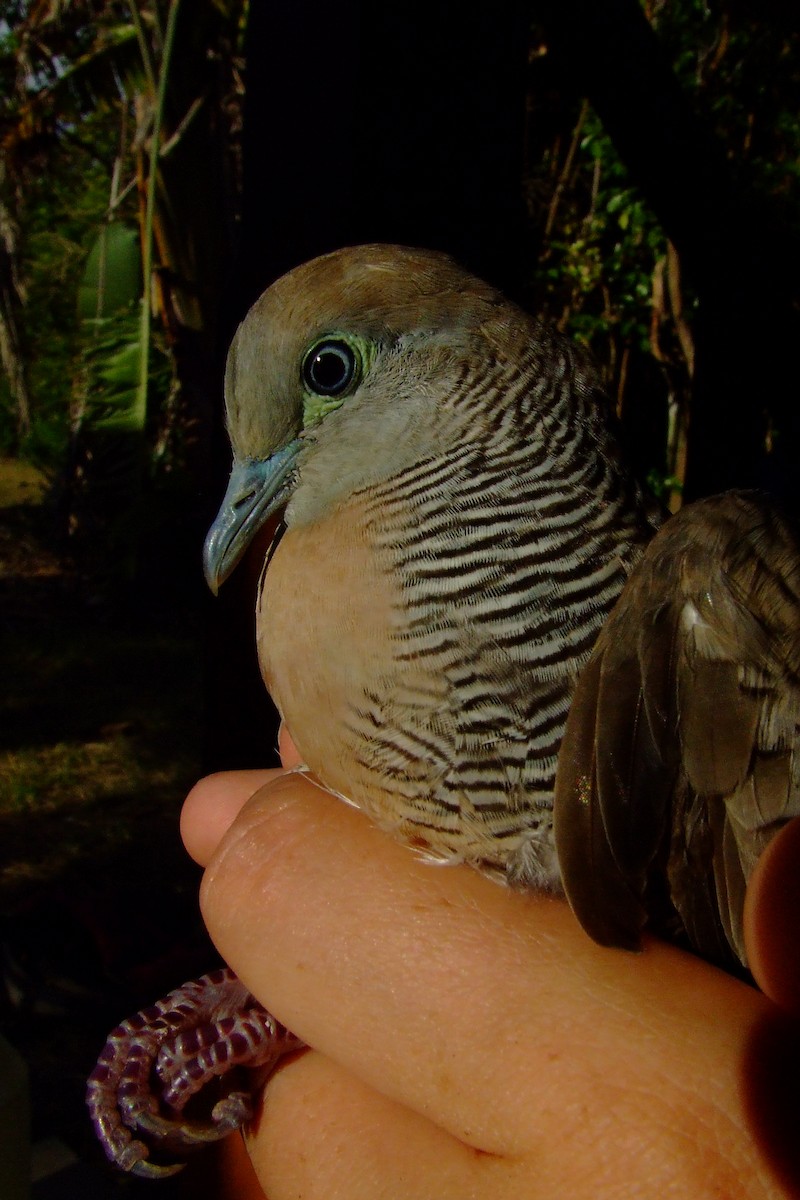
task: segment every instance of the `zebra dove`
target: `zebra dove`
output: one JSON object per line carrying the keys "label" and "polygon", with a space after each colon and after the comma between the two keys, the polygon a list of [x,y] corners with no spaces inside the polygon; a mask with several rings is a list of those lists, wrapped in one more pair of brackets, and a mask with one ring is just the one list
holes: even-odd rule
{"label": "zebra dove", "polygon": [[[267,558],[258,597],[257,640],[263,676],[307,766],[326,785],[431,860],[467,863],[513,886],[565,891],[584,926],[599,941],[634,948],[646,920],[716,961],[742,963],[741,908],[746,879],[765,841],[800,808],[800,576],[797,535],[761,496],[736,493],[694,506],[665,524],[626,466],[611,413],[592,365],[576,347],[440,254],[391,246],[364,246],[315,259],[276,282],[253,307],[233,340],[226,372],[226,404],[234,460],[229,487],[205,547],[205,576],[216,591],[271,513],[285,509],[283,526]],[[89,1083],[89,1105],[109,1157],[140,1175],[165,1173],[145,1142],[173,1151],[223,1134],[250,1115],[248,1095],[233,1091],[203,1126],[180,1117],[186,1098],[235,1061],[265,1069],[298,1043],[225,971],[188,985],[114,1030]],[[310,564],[325,581],[325,595],[307,585]],[[150,1092],[153,1065],[162,1091]]]}

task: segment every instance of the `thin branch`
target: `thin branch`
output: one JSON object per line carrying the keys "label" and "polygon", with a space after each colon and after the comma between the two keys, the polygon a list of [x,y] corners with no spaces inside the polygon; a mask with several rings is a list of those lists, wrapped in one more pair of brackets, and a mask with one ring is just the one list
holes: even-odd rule
{"label": "thin branch", "polygon": [[160,158],[165,159],[180,141],[186,130],[193,121],[205,102],[203,97],[198,97],[190,105],[185,115],[177,126],[172,134],[163,144],[160,151]]}
{"label": "thin branch", "polygon": [[555,186],[548,212],[544,237],[548,240],[554,226],[560,201],[572,172],[575,158],[579,147],[581,134],[588,112],[588,102],[584,101],[581,108],[564,165]]}
{"label": "thin branch", "polygon": [[137,406],[143,411],[147,403],[153,265],[153,236],[160,144],[171,58],[175,40],[175,34],[180,0],[171,0],[168,16],[159,74],[151,139],[146,201],[143,253],[143,272],[144,280],[141,315],[140,368]]}
{"label": "thin branch", "polygon": [[137,0],[128,0],[128,6],[136,33],[143,65],[151,91],[155,95],[157,88],[155,69],[150,49],[142,22]]}
{"label": "thin branch", "polygon": [[680,262],[678,254],[673,243],[669,241],[667,247],[667,264],[666,273],[668,293],[672,315],[682,353],[685,360],[688,374],[690,379],[694,377],[695,354],[694,341],[690,327],[683,314],[682,298],[680,276]]}

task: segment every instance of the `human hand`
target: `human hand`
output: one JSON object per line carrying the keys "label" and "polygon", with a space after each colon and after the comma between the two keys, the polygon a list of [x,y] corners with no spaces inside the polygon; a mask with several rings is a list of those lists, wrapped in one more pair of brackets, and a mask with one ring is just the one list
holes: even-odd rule
{"label": "human hand", "polygon": [[[352,1200],[568,1197],[573,1200],[670,1195],[751,1199],[795,1195],[800,1184],[795,1087],[800,1063],[795,1025],[758,992],[668,945],[649,939],[641,956],[600,948],[585,937],[563,901],[503,889],[468,868],[431,868],[305,776],[277,771],[217,775],[198,784],[186,803],[183,832],[189,850],[207,869],[201,896],[205,920],[222,954],[269,1010],[314,1048],[278,1069],[266,1089],[262,1113],[247,1140],[253,1163],[269,1200],[298,1195]],[[762,944],[757,905],[747,924],[754,943]],[[759,961],[775,966],[775,955],[763,952]]]}
{"label": "human hand", "polygon": [[745,905],[745,934],[750,965],[756,981],[763,991],[785,1010],[800,1018],[800,938],[798,934],[798,915],[800,911],[800,818],[788,824],[772,842],[760,859],[749,885]]}

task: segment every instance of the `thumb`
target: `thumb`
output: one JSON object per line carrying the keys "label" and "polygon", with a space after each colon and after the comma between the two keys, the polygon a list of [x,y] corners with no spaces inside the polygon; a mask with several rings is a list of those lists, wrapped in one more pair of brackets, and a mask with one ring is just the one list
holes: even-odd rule
{"label": "thumb", "polygon": [[749,965],[758,987],[782,1008],[800,1016],[800,939],[798,935],[798,914],[800,910],[800,817],[789,823],[773,840],[761,857],[748,886],[745,904],[745,941]]}

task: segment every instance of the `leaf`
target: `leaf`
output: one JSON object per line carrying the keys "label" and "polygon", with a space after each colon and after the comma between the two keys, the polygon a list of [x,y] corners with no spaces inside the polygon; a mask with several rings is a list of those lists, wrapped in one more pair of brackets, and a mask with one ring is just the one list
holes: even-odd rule
{"label": "leaf", "polygon": [[142,295],[142,275],[138,233],[134,228],[122,222],[112,222],[103,226],[89,253],[78,289],[78,315],[83,320],[103,318],[128,307]]}
{"label": "leaf", "polygon": [[82,354],[85,385],[83,427],[85,434],[94,431],[136,433],[143,434],[147,408],[140,402],[139,369],[141,351],[139,314],[134,305],[112,317],[82,322],[88,336]]}

